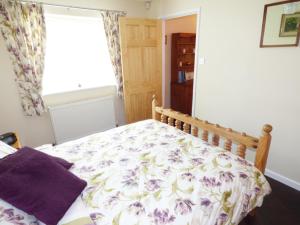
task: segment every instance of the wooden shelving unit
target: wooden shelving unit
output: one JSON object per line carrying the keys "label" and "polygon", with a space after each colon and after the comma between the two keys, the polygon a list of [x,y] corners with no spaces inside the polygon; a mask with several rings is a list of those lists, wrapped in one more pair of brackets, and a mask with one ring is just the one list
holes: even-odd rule
{"label": "wooden shelving unit", "polygon": [[195,50],[195,46],[196,34],[192,33],[172,33],[171,64],[171,108],[177,111],[187,114],[191,115],[192,107],[193,85],[193,80],[189,80],[182,83],[178,83],[178,74],[180,71],[189,72],[193,72],[194,70]]}

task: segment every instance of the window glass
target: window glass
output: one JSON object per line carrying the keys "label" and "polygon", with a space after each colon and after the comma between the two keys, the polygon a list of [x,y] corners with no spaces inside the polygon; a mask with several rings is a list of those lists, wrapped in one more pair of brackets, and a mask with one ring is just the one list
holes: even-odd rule
{"label": "window glass", "polygon": [[51,94],[98,87],[105,86],[116,85],[115,79],[110,58],[102,19],[100,15],[96,17],[72,16],[51,14],[47,13],[45,16],[47,37],[46,42],[45,67],[43,81],[43,95],[47,95]]}

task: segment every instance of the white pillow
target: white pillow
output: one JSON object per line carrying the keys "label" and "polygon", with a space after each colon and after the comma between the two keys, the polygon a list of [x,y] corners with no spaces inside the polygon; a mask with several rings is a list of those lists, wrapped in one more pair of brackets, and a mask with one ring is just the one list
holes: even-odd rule
{"label": "white pillow", "polygon": [[14,148],[1,141],[0,142],[0,158],[2,158],[8,155],[16,152],[18,150]]}

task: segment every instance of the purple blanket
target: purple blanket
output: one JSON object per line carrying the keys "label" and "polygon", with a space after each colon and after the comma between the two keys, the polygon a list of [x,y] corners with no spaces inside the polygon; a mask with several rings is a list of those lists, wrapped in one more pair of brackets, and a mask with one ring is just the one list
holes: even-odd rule
{"label": "purple blanket", "polygon": [[[34,151],[28,151],[27,154],[22,154],[14,153],[12,157],[5,158],[0,161],[0,168],[4,168],[4,172],[0,173],[0,198],[27,213],[33,215],[38,219],[48,225],[56,225],[86,186],[86,182],[80,179],[66,169],[53,158],[49,158],[48,155]],[[13,163],[9,162],[13,159]],[[9,168],[5,167],[9,165]]]}

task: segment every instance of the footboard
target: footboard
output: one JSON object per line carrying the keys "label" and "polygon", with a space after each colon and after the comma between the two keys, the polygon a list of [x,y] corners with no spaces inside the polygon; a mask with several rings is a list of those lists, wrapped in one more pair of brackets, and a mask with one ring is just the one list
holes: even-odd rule
{"label": "footboard", "polygon": [[[271,140],[271,136],[272,126],[268,124],[263,126],[262,133],[260,137],[254,137],[249,135],[245,133],[237,132],[230,128],[226,128],[216,124],[209,123],[208,121],[204,121],[179,112],[174,111],[171,109],[165,109],[161,107],[157,106],[157,101],[154,95],[153,97],[152,106],[152,118],[159,121],[163,122],[182,130],[187,133],[189,133],[196,137],[200,137],[207,142],[211,142],[215,146],[219,146],[220,142],[220,138],[224,140],[224,149],[228,151],[232,151],[233,143],[237,145],[236,154],[245,159],[246,151],[248,149],[256,149],[255,165],[260,171],[264,173],[266,166]],[[211,135],[211,141],[210,138],[210,133]]]}

